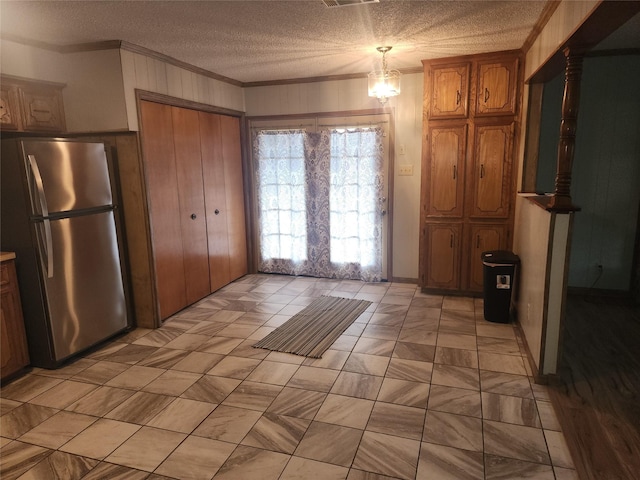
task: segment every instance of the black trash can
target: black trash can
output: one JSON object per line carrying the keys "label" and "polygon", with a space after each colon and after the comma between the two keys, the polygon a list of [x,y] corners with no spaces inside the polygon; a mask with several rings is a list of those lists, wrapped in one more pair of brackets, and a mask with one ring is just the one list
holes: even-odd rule
{"label": "black trash can", "polygon": [[519,257],[512,252],[501,250],[483,252],[481,256],[483,264],[484,317],[487,321],[499,323],[509,323],[510,319],[511,303],[514,289],[517,270],[520,262]]}

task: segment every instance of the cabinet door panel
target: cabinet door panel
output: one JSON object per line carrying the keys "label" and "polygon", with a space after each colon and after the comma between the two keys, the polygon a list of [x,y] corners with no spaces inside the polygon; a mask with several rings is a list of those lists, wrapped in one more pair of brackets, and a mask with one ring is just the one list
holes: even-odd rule
{"label": "cabinet door panel", "polygon": [[210,294],[208,258],[207,231],[203,185],[199,123],[198,111],[172,106],[173,135],[176,163],[176,174],[180,207],[180,220],[182,235],[186,297],[188,305]]}
{"label": "cabinet door panel", "polygon": [[445,118],[463,118],[467,117],[468,111],[468,91],[470,66],[468,63],[463,65],[434,67],[431,68],[431,100],[430,119]]}
{"label": "cabinet door panel", "polygon": [[455,127],[445,128],[431,128],[427,166],[429,177],[427,184],[428,192],[428,201],[427,216],[461,217],[463,213],[463,197],[465,166],[467,125]]}
{"label": "cabinet door panel", "polygon": [[222,150],[222,142],[220,126],[221,115],[199,112],[203,176],[207,221],[210,285],[211,291],[215,291],[231,282],[229,262],[229,244],[227,224],[227,203],[225,189],[225,171]]}
{"label": "cabinet door panel", "polygon": [[15,87],[2,84],[0,87],[0,127],[4,130],[17,130],[21,129],[20,117],[18,109],[17,91]]}
{"label": "cabinet door panel", "polygon": [[518,59],[513,59],[509,61],[497,62],[479,62],[478,67],[477,100],[476,115],[507,115],[514,114],[516,109],[517,71]]}
{"label": "cabinet door panel", "polygon": [[24,86],[19,88],[19,93],[22,105],[22,116],[23,126],[25,130],[38,131],[54,131],[59,132],[65,130],[65,123],[61,92],[56,89],[37,86]]}
{"label": "cabinet door panel", "polygon": [[170,106],[150,102],[140,101],[142,128],[142,142],[144,155],[154,262],[157,298],[160,318],[164,319],[186,306],[185,273],[183,256],[182,233],[174,148],[172,119]]}
{"label": "cabinet door panel", "polygon": [[229,255],[231,280],[234,280],[246,274],[248,269],[244,199],[244,192],[242,162],[240,139],[240,130],[239,117],[220,116],[224,166],[226,203],[226,216],[229,244]]}
{"label": "cabinet door panel", "polygon": [[14,261],[12,260],[1,265],[0,300],[0,378],[5,378],[17,372],[29,364],[29,357],[25,331]]}
{"label": "cabinet door panel", "polygon": [[471,225],[470,236],[470,247],[471,255],[469,267],[469,289],[473,291],[482,291],[483,287],[483,271],[484,269],[481,258],[481,254],[486,251],[497,250],[503,250],[507,248],[506,225]]}
{"label": "cabinet door panel", "polygon": [[505,125],[476,126],[472,174],[472,184],[473,188],[472,205],[470,213],[471,217],[507,218],[509,214],[511,186],[511,157],[513,133],[513,123]]}
{"label": "cabinet door panel", "polygon": [[460,243],[462,226],[458,224],[426,224],[426,250],[424,271],[426,272],[425,286],[434,288],[451,289],[456,289],[460,287]]}

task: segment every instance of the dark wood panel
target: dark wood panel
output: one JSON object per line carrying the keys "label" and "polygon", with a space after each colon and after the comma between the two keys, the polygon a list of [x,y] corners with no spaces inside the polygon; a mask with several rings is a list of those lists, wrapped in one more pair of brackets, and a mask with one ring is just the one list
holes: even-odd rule
{"label": "dark wood panel", "polygon": [[156,287],[160,318],[164,319],[186,306],[186,297],[180,212],[173,140],[173,126],[170,106],[150,102],[140,101],[140,112],[142,127],[142,140],[147,188],[156,282]]}
{"label": "dark wood panel", "polygon": [[172,107],[173,137],[176,162],[176,173],[180,206],[179,211],[182,236],[182,251],[184,258],[184,271],[186,298],[187,304],[193,303],[210,293],[208,258],[207,231],[203,185],[199,123],[198,112],[194,110]]}
{"label": "dark wood panel", "polygon": [[560,384],[552,388],[552,398],[577,470],[582,480],[616,479],[627,480],[636,479],[640,468],[640,348],[640,308],[626,300],[570,295],[568,299],[562,345],[562,356],[558,375]]}
{"label": "dark wood panel", "polygon": [[225,174],[220,125],[221,115],[199,112],[203,177],[207,218],[208,250],[208,259],[211,291],[217,290],[230,282],[229,244],[227,226],[227,220],[228,213],[225,189]]}
{"label": "dark wood panel", "polygon": [[225,180],[225,189],[227,208],[227,224],[229,243],[230,275],[232,280],[239,278],[247,273],[247,250],[243,182],[242,160],[240,140],[240,126],[238,117],[221,116],[221,130]]}

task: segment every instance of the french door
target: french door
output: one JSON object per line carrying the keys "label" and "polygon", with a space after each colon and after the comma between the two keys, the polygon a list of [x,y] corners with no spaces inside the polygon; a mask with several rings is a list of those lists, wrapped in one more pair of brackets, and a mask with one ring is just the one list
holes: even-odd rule
{"label": "french door", "polygon": [[379,281],[387,277],[386,263],[388,175],[388,138],[380,125],[366,125],[337,127],[333,125],[322,125],[315,131],[305,128],[256,129],[253,136],[253,152],[258,211],[259,251],[258,269],[264,272]]}

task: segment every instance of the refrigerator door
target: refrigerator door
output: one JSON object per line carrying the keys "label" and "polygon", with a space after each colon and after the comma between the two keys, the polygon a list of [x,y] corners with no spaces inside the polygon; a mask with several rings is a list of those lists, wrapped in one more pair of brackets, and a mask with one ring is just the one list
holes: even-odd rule
{"label": "refrigerator door", "polygon": [[113,201],[108,167],[104,145],[100,143],[54,140],[23,140],[22,146],[31,203],[31,215],[47,217],[56,213],[111,205]]}
{"label": "refrigerator door", "polygon": [[127,324],[127,315],[113,211],[50,220],[51,240],[48,252],[42,252],[45,243],[42,237],[43,221],[34,222],[41,258],[44,253],[52,260],[52,271],[42,275],[44,286],[55,359],[58,361],[93,345],[126,328]]}

